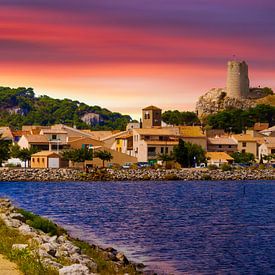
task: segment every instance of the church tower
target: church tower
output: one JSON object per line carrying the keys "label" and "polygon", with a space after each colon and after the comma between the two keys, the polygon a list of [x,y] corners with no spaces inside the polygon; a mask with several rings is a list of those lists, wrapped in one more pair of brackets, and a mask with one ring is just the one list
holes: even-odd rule
{"label": "church tower", "polygon": [[154,106],[149,106],[143,109],[142,110],[142,128],[146,128],[161,127],[161,120],[162,110]]}

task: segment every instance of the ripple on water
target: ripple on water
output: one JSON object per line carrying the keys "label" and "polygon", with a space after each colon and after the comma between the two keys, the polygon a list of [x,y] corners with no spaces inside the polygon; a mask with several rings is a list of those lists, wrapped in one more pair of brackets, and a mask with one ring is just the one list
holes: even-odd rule
{"label": "ripple on water", "polygon": [[76,236],[82,239],[105,246],[112,246],[125,252],[130,259],[147,264],[149,269],[157,270],[161,274],[171,273],[176,274],[188,273],[197,274],[229,273],[252,274],[271,274],[275,269],[274,257],[275,253],[275,185],[274,181],[258,182],[162,182],[100,183],[0,183],[0,196],[9,196],[17,205],[41,215],[47,216],[61,224]]}

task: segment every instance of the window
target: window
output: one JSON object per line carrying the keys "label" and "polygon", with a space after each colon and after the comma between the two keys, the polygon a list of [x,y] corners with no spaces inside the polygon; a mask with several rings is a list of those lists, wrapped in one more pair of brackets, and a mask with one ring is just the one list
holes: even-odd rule
{"label": "window", "polygon": [[232,148],[232,146],[230,145],[227,147]]}
{"label": "window", "polygon": [[244,149],[242,149],[242,153],[246,153],[246,150]]}
{"label": "window", "polygon": [[168,154],[168,147],[165,148],[165,153]]}
{"label": "window", "polygon": [[161,154],[165,153],[164,152],[164,147],[161,147]]}
{"label": "window", "polygon": [[37,162],[39,163],[40,162],[40,158],[37,158]]}
{"label": "window", "polygon": [[222,145],[220,145],[217,147],[222,148]]}
{"label": "window", "polygon": [[246,147],[246,142],[242,142],[242,147]]}
{"label": "window", "polygon": [[150,119],[150,115],[148,111],[146,111],[144,115],[144,119]]}
{"label": "window", "polygon": [[55,134],[52,135],[52,140],[56,140],[57,139],[57,135]]}
{"label": "window", "polygon": [[119,138],[118,140],[117,138],[117,144],[121,143],[120,142]]}
{"label": "window", "polygon": [[42,159],[42,163],[46,162],[45,161],[43,157]]}
{"label": "window", "polygon": [[32,160],[33,164],[35,161],[35,159],[33,157]]}

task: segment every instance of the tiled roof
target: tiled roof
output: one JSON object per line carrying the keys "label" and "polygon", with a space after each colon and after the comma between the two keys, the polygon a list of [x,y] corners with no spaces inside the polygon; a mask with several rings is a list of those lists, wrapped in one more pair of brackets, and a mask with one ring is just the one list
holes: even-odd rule
{"label": "tiled roof", "polygon": [[217,137],[215,138],[208,138],[208,144],[217,145],[237,145],[237,143],[234,139],[230,138],[222,137]]}
{"label": "tiled roof", "polygon": [[256,131],[261,131],[267,129],[268,129],[269,125],[269,123],[255,123],[254,126],[253,130],[254,129]]}
{"label": "tiled roof", "polygon": [[211,159],[214,160],[233,160],[233,158],[231,156],[224,152],[207,152],[206,155],[206,157]]}
{"label": "tiled roof", "polygon": [[147,141],[145,142],[149,145],[159,145],[166,146],[171,145],[175,146],[178,145],[179,142],[177,141]]}
{"label": "tiled roof", "polygon": [[43,129],[40,131],[44,134],[67,134],[67,131],[60,129]]}
{"label": "tiled roof", "polygon": [[41,143],[48,144],[49,142],[49,141],[46,136],[42,135],[28,135],[26,136],[25,136],[29,143]]}
{"label": "tiled roof", "polygon": [[179,126],[180,131],[180,135],[183,137],[206,137],[206,136],[203,132],[200,126]]}
{"label": "tiled roof", "polygon": [[161,109],[155,106],[151,105],[151,106],[146,107],[141,110],[161,110]]}
{"label": "tiled roof", "polygon": [[127,139],[133,137],[133,134],[132,133],[128,133],[126,134],[121,135],[117,137],[115,138],[117,139]]}
{"label": "tiled roof", "polygon": [[179,136],[179,128],[177,127],[167,127],[165,128],[147,128],[133,129],[133,133],[134,131],[141,135],[156,136]]}
{"label": "tiled roof", "polygon": [[254,137],[248,134],[236,134],[231,136],[238,141],[242,141],[253,142],[257,142],[257,138]]}
{"label": "tiled roof", "polygon": [[60,157],[61,156],[57,153],[52,151],[42,151],[38,152],[32,155],[32,157],[43,157],[41,156],[45,157],[56,156]]}

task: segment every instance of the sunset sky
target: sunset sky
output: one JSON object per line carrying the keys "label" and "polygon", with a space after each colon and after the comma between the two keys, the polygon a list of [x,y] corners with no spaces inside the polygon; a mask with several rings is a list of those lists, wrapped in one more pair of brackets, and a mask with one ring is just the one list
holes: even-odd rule
{"label": "sunset sky", "polygon": [[14,87],[33,87],[37,95],[45,94],[57,98],[69,98],[85,102],[90,105],[97,105],[138,118],[142,107],[152,104],[164,109],[194,110],[197,98],[212,87],[225,87],[226,75],[226,62],[235,56],[241,60],[246,60],[249,66],[249,74],[251,86],[269,86],[275,90],[275,0],[119,0],[0,0],[0,85]]}

